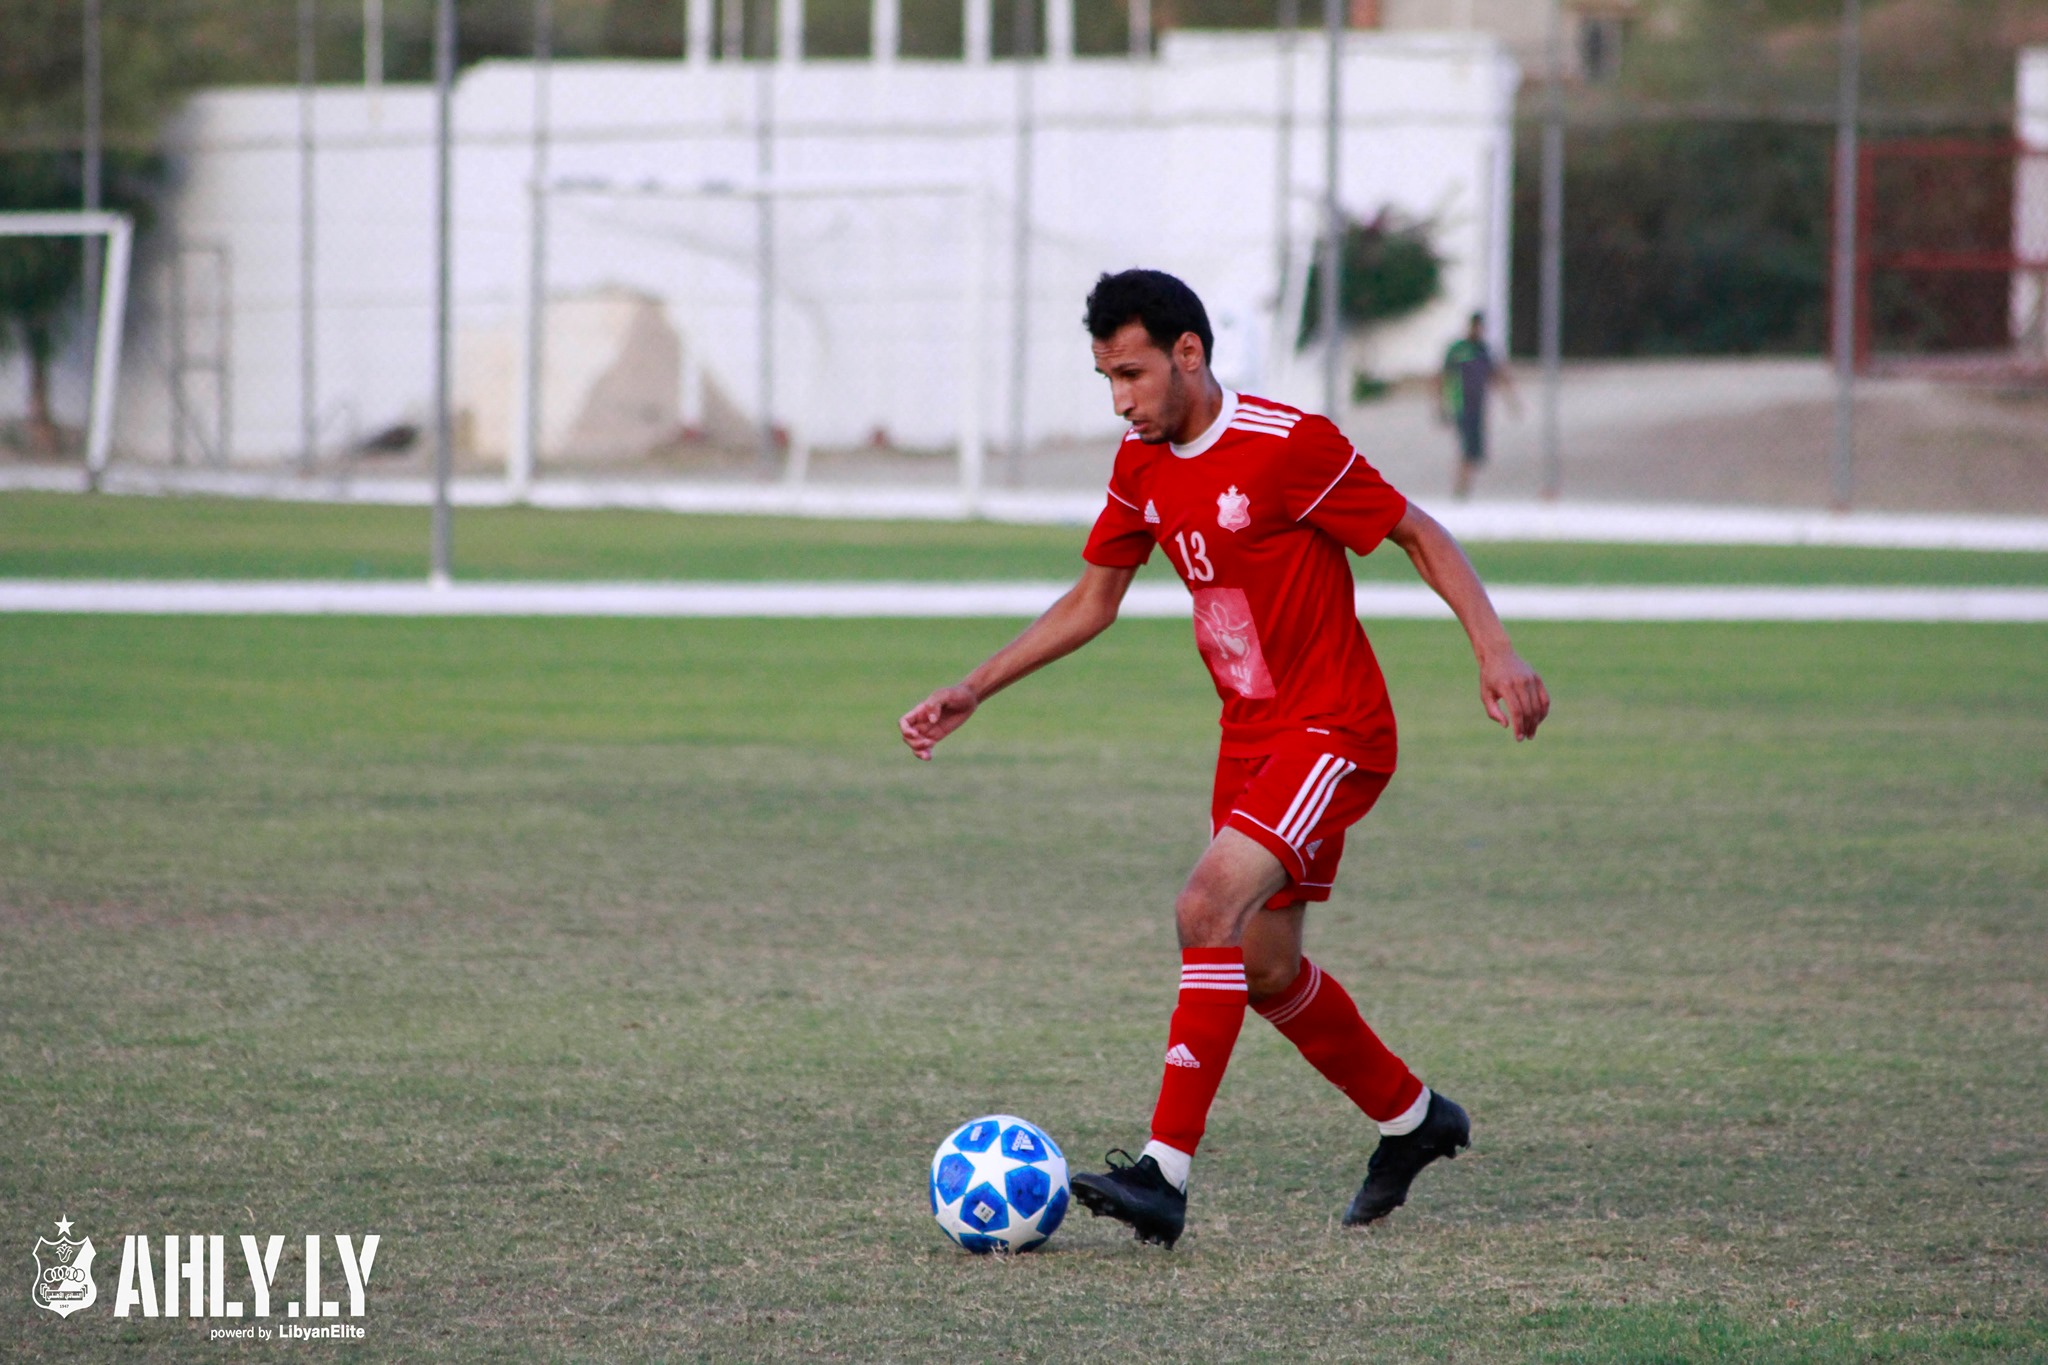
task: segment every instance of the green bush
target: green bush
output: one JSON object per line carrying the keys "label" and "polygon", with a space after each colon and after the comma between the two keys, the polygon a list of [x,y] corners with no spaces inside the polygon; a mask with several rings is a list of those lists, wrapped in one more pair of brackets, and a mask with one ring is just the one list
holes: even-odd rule
{"label": "green bush", "polygon": [[[1344,325],[1354,328],[1411,315],[1436,297],[1440,290],[1443,262],[1432,241],[1432,223],[1403,219],[1385,208],[1371,221],[1346,224],[1340,252],[1339,314]],[[1322,307],[1322,244],[1319,240],[1308,277],[1296,345],[1303,348],[1317,337]]]}

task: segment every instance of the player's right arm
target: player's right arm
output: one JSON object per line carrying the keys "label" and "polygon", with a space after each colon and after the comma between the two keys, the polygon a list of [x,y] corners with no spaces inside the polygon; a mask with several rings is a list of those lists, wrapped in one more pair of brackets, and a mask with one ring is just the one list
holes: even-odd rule
{"label": "player's right arm", "polygon": [[1089,564],[1076,584],[1018,636],[975,669],[959,683],[938,689],[899,718],[899,730],[905,743],[919,759],[929,761],[937,743],[965,723],[983,700],[1023,677],[1081,648],[1113,624],[1137,568]]}

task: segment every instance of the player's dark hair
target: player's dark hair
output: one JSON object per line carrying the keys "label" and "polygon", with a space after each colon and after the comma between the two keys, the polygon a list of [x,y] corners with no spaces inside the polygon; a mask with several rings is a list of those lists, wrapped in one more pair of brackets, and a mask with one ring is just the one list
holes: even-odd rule
{"label": "player's dark hair", "polygon": [[1178,278],[1158,270],[1131,269],[1100,276],[1087,298],[1085,323],[1093,339],[1105,341],[1130,322],[1140,322],[1155,345],[1169,353],[1182,334],[1192,333],[1201,341],[1205,365],[1212,358],[1213,334],[1205,308],[1193,290]]}

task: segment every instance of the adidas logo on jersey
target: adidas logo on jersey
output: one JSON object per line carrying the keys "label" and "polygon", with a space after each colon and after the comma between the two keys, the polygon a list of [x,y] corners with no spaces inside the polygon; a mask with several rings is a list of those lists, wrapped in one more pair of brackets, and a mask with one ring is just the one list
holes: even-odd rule
{"label": "adidas logo on jersey", "polygon": [[1312,859],[1316,856],[1324,840],[1319,839],[1310,842],[1306,847],[1305,852],[1306,857]]}
{"label": "adidas logo on jersey", "polygon": [[1183,1043],[1176,1043],[1166,1053],[1165,1060],[1167,1065],[1191,1069],[1200,1069],[1201,1064],[1189,1048]]}
{"label": "adidas logo on jersey", "polygon": [[1160,524],[1161,519],[1154,502],[1149,498],[1143,510],[1143,519],[1146,524]]}

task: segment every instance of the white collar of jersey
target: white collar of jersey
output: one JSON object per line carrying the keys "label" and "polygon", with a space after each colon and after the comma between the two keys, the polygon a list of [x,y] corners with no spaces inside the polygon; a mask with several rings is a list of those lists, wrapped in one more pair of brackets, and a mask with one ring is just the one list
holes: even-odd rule
{"label": "white collar of jersey", "polygon": [[1184,445],[1170,443],[1169,448],[1176,457],[1184,459],[1193,459],[1203,454],[1217,442],[1236,417],[1240,399],[1234,391],[1224,389],[1222,409],[1211,425],[1194,441]]}

